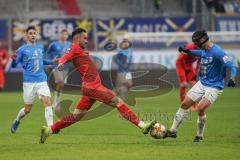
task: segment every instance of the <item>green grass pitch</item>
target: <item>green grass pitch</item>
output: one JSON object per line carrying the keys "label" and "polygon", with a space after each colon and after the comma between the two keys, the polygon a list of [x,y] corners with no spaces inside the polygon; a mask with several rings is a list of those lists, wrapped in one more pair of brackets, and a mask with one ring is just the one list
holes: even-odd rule
{"label": "green grass pitch", "polygon": [[[179,129],[177,139],[156,140],[142,134],[139,129],[126,121],[120,118],[116,110],[93,120],[78,123],[66,129],[62,130],[60,134],[52,136],[47,140],[45,144],[39,144],[40,127],[45,124],[43,105],[37,100],[31,113],[23,119],[18,131],[14,135],[10,133],[10,126],[18,111],[22,105],[22,93],[0,93],[0,160],[7,160],[21,159],[28,160],[32,159],[41,160],[67,159],[90,160],[100,159],[107,160],[131,160],[129,159],[144,160],[162,159],[177,160],[181,159],[188,160],[212,160],[216,159],[221,160],[235,160],[240,158],[240,88],[233,89],[225,89],[223,93],[207,112],[207,120],[205,138],[202,143],[194,144],[192,141],[196,131],[196,113],[192,113]],[[137,99],[137,105],[131,108],[136,112],[144,119],[150,119],[154,116],[167,127],[171,126],[173,116],[177,110],[179,105],[178,91],[174,90],[164,95],[145,99]],[[72,99],[77,100],[78,96],[63,96],[63,99]]]}

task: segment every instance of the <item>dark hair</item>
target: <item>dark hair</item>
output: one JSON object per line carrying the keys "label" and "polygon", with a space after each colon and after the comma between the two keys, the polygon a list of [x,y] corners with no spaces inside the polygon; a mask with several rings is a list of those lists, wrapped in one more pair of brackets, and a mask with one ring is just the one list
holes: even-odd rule
{"label": "dark hair", "polygon": [[36,32],[36,30],[35,26],[28,26],[26,30],[27,33],[29,30],[35,30]]}
{"label": "dark hair", "polygon": [[86,30],[82,28],[79,28],[75,29],[72,33],[72,38],[77,34],[82,34],[80,33],[86,32]]}
{"label": "dark hair", "polygon": [[60,33],[67,32],[67,33],[69,32],[65,29],[64,29],[60,31]]}

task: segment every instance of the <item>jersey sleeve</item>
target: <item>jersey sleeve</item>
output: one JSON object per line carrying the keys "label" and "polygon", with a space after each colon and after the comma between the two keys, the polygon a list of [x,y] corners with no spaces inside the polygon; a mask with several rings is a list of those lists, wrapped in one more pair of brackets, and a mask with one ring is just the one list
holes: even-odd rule
{"label": "jersey sleeve", "polygon": [[64,55],[59,59],[59,63],[63,63],[63,64],[73,59],[76,55],[74,54],[77,52],[74,51],[75,49],[71,47],[70,47]]}
{"label": "jersey sleeve", "polygon": [[17,56],[16,59],[13,60],[11,65],[14,69],[18,64],[18,63],[22,62],[23,52],[22,48],[20,48],[17,50],[17,54],[16,52]]}
{"label": "jersey sleeve", "polygon": [[191,50],[191,54],[197,55],[200,56],[202,55],[202,50]]}
{"label": "jersey sleeve", "polygon": [[232,57],[231,57],[224,52],[225,51],[219,50],[215,55],[217,59],[219,59],[223,65],[229,68],[231,73],[230,72],[231,76],[232,77],[236,77],[237,72],[236,67],[233,61]]}

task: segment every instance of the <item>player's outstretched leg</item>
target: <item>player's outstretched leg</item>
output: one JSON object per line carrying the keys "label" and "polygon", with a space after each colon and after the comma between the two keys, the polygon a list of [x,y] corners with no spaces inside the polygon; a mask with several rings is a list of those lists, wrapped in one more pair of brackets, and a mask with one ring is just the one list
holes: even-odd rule
{"label": "player's outstretched leg", "polygon": [[105,103],[106,104],[117,108],[118,111],[121,115],[123,117],[127,120],[129,121],[136,126],[137,126],[141,129],[144,134],[148,134],[148,133],[151,128],[155,123],[155,120],[149,122],[145,122],[139,119],[137,116],[128,106],[122,99],[116,96],[113,92],[102,85],[100,85],[95,91],[93,95],[91,96],[98,100]]}
{"label": "player's outstretched leg", "polygon": [[93,99],[92,99],[86,96],[82,96],[81,100],[79,101],[73,114],[68,115],[62,118],[49,127],[43,126],[41,130],[40,143],[44,143],[49,135],[51,134],[55,134],[59,133],[61,129],[65,128],[79,121],[87,112],[95,102],[97,100]]}
{"label": "player's outstretched leg", "polygon": [[140,128],[141,129],[143,134],[148,134],[148,133],[151,128],[156,122],[157,121],[153,120],[149,122],[145,122],[139,119],[135,113],[123,102],[119,102],[117,105],[117,109],[119,112],[124,118]]}
{"label": "player's outstretched leg", "polygon": [[190,110],[188,110],[193,103],[194,105],[194,102],[187,96],[186,96],[175,116],[171,127],[169,130],[168,129],[164,137],[165,138],[169,137],[174,138],[178,137],[177,136],[177,129],[180,125],[184,119],[184,117],[185,119],[189,111]]}
{"label": "player's outstretched leg", "polygon": [[17,130],[20,124],[21,119],[25,117],[25,115],[29,113],[31,110],[32,105],[25,105],[25,107],[21,109],[20,110],[17,116],[13,122],[11,126],[11,133],[16,133]]}
{"label": "player's outstretched leg", "polygon": [[44,126],[42,127],[41,132],[40,139],[40,143],[44,143],[47,138],[50,134],[55,134],[59,132],[60,130],[69,126],[72,124],[76,123],[78,121],[75,115],[71,114],[72,115],[67,115],[69,116],[64,117],[56,122],[52,125],[48,127]]}

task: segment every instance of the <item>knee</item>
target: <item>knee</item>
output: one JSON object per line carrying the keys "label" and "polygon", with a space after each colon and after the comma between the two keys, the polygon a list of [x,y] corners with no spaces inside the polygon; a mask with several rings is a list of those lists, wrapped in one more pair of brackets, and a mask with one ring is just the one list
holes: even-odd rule
{"label": "knee", "polygon": [[187,104],[186,103],[182,103],[181,106],[181,108],[186,110],[187,109],[189,108]]}
{"label": "knee", "polygon": [[32,108],[30,107],[26,107],[25,106],[24,111],[26,114],[30,113]]}
{"label": "knee", "polygon": [[200,107],[199,109],[198,107],[198,115],[201,116],[205,115],[205,109],[204,109]]}
{"label": "knee", "polygon": [[111,101],[108,105],[114,106],[112,107],[117,107],[118,103],[123,103],[123,100],[116,96],[114,98],[113,97]]}
{"label": "knee", "polygon": [[44,97],[43,96],[42,101],[45,107],[46,106],[51,106],[51,102],[50,97]]}
{"label": "knee", "polygon": [[186,109],[190,108],[192,104],[193,104],[191,100],[188,100],[186,97],[181,104],[181,108]]}

